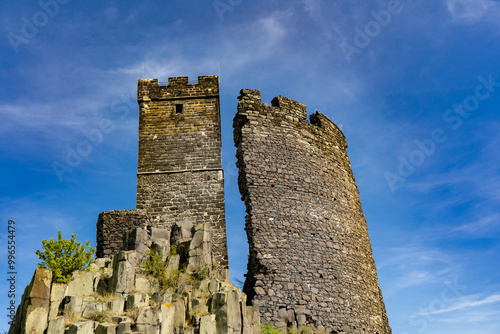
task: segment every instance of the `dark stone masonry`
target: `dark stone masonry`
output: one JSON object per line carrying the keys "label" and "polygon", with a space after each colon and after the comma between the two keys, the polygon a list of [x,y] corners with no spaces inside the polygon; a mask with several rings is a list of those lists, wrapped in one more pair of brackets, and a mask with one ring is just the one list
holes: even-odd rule
{"label": "dark stone masonry", "polygon": [[121,210],[119,211],[110,211],[102,212],[98,217],[96,242],[97,240],[96,257],[99,258],[110,257],[115,254],[121,249],[123,242],[124,232],[134,228],[148,225],[147,215],[145,210]]}
{"label": "dark stone masonry", "polygon": [[260,308],[261,316],[279,326],[311,325],[328,333],[391,333],[379,285],[365,218],[362,212],[358,189],[349,162],[345,137],[336,125],[320,112],[312,114],[308,123],[305,105],[281,96],[273,99],[271,107],[261,103],[260,91],[244,89],[239,97],[238,112],[234,120],[234,138],[237,151],[240,191],[247,207],[246,228],[250,248],[248,268],[244,289],[250,303]]}

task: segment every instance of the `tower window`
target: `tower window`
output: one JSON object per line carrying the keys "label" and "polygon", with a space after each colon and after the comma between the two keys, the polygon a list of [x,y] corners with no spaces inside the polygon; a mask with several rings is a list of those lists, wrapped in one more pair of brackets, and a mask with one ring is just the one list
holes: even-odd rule
{"label": "tower window", "polygon": [[175,107],[175,111],[178,115],[179,114],[183,112],[183,104],[176,104]]}

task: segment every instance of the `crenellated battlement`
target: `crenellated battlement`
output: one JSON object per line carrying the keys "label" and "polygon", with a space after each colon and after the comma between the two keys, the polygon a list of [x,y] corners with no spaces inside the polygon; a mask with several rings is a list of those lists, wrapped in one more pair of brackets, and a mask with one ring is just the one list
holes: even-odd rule
{"label": "crenellated battlement", "polygon": [[198,76],[198,83],[189,83],[189,78],[186,76],[182,77],[169,77],[167,86],[162,84],[156,79],[142,79],[138,80],[138,99],[139,103],[143,101],[157,100],[187,99],[191,98],[218,97],[219,91],[219,87],[218,76]]}

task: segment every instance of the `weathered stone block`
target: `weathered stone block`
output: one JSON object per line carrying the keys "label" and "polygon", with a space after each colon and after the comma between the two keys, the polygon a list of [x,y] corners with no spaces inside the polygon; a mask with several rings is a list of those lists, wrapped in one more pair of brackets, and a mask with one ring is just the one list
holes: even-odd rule
{"label": "weathered stone block", "polygon": [[53,283],[51,288],[50,299],[49,320],[53,319],[57,317],[59,312],[59,309],[66,294],[67,286],[66,284],[61,284]]}
{"label": "weathered stone block", "polygon": [[179,255],[175,254],[177,255],[172,255],[168,257],[167,264],[167,270],[169,271],[178,270],[180,265],[180,255]]}
{"label": "weathered stone block", "polygon": [[90,271],[74,271],[68,284],[66,294],[68,296],[87,296],[92,295],[93,291],[94,284],[94,273]]}
{"label": "weathered stone block", "polygon": [[64,310],[66,313],[75,315],[76,316],[81,316],[84,310],[85,305],[84,304],[84,297],[78,296],[68,296],[63,299]]}
{"label": "weathered stone block", "polygon": [[201,316],[200,327],[200,334],[217,334],[216,316],[214,315],[207,315],[202,317]]}
{"label": "weathered stone block", "polygon": [[151,280],[152,279],[140,274],[136,274],[135,277],[135,286],[134,290],[139,291],[150,294],[152,291]]}
{"label": "weathered stone block", "polygon": [[46,300],[50,300],[50,294],[51,286],[52,274],[51,270],[39,268],[40,269],[36,269],[33,279],[30,294],[29,293],[30,298],[36,298]]}
{"label": "weathered stone block", "polygon": [[48,320],[50,301],[50,289],[52,277],[52,270],[39,268],[40,269],[36,269],[30,284],[26,288],[22,297],[22,300],[16,315],[15,324],[11,326],[9,333],[43,333],[48,324]]}
{"label": "weathered stone block", "polygon": [[179,300],[174,303],[174,308],[175,308],[173,324],[174,329],[174,333],[183,333],[184,331],[185,324],[186,318],[186,309],[185,304],[183,300]]}
{"label": "weathered stone block", "polygon": [[115,334],[118,326],[116,324],[112,323],[100,323],[97,327],[95,331],[96,334]]}
{"label": "weathered stone block", "polygon": [[161,329],[160,334],[173,334],[174,330],[175,314],[175,309],[176,309],[175,305],[171,304],[161,304],[160,310],[161,314]]}
{"label": "weathered stone block", "polygon": [[160,322],[160,313],[157,307],[144,307],[142,309],[141,307],[136,323],[139,324],[143,324],[148,325],[159,326]]}
{"label": "weathered stone block", "polygon": [[171,230],[169,229],[158,228],[152,227],[151,230],[151,235],[150,237],[151,241],[156,243],[160,246],[166,247],[167,249],[171,247],[170,246]]}
{"label": "weathered stone block", "polygon": [[241,333],[242,327],[242,322],[241,312],[238,293],[235,291],[227,291],[223,292],[218,292],[213,295],[210,310],[216,315],[217,331],[221,333],[225,333],[229,332],[236,333]]}
{"label": "weathered stone block", "polygon": [[91,303],[84,305],[84,310],[82,314],[83,317],[85,318],[89,318],[94,314],[98,312],[101,312],[107,309],[107,303],[93,302],[95,303]]}
{"label": "weathered stone block", "polygon": [[125,296],[121,295],[119,295],[118,294],[117,299],[108,301],[108,305],[107,308],[114,314],[119,314],[124,311],[125,303]]}
{"label": "weathered stone block", "polygon": [[89,320],[90,321],[79,321],[72,324],[71,324],[66,332],[66,334],[93,334],[94,332],[94,322]]}
{"label": "weathered stone block", "polygon": [[64,316],[59,316],[49,320],[48,325],[46,332],[46,334],[64,334],[65,330],[66,320]]}
{"label": "weathered stone block", "polygon": [[132,321],[129,318],[128,320],[124,320],[120,322],[119,323],[116,330],[116,334],[123,334],[130,331],[131,332]]}
{"label": "weathered stone block", "polygon": [[135,293],[127,296],[126,304],[126,308],[127,310],[131,310],[135,308],[140,308],[145,307],[149,305],[149,297],[147,294],[141,293]]}
{"label": "weathered stone block", "polygon": [[112,292],[121,293],[129,293],[133,290],[134,286],[134,282],[136,263],[136,251],[120,251],[113,259],[113,275],[109,282],[109,287]]}
{"label": "weathered stone block", "polygon": [[139,227],[129,230],[124,233],[123,242],[123,249],[127,251],[135,250],[140,255],[144,254],[149,248],[151,242],[149,239],[148,232],[145,227]]}

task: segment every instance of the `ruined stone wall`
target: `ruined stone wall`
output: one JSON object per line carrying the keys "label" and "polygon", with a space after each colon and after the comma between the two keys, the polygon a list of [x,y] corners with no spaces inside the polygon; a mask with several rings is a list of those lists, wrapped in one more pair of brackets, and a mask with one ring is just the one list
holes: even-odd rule
{"label": "ruined stone wall", "polygon": [[281,96],[273,99],[272,106],[262,105],[260,92],[256,90],[242,90],[234,123],[234,136],[238,159],[240,192],[247,208],[246,228],[250,250],[248,268],[244,289],[251,303],[260,307],[261,316],[281,327],[291,325],[312,325],[329,333],[391,333],[378,281],[365,219],[361,207],[358,191],[347,154],[347,145],[341,130],[319,111],[310,116],[310,124],[306,118],[306,106]]}
{"label": "ruined stone wall", "polygon": [[227,255],[222,165],[221,160],[221,143],[218,76],[199,76],[197,84],[189,84],[188,77],[169,78],[168,85],[160,85],[158,79],[138,80],[139,122],[139,144],[137,194],[136,209],[146,209],[152,226],[166,228],[180,220],[191,220],[194,224],[206,223],[211,225],[214,238],[214,254],[219,264],[227,267]]}
{"label": "ruined stone wall", "polygon": [[145,210],[120,210],[118,211],[106,211],[99,214],[97,224],[97,233],[96,237],[97,241],[96,256],[98,258],[107,258],[117,253],[121,249],[123,241],[123,236],[124,232],[137,227],[147,226],[147,218]]}

